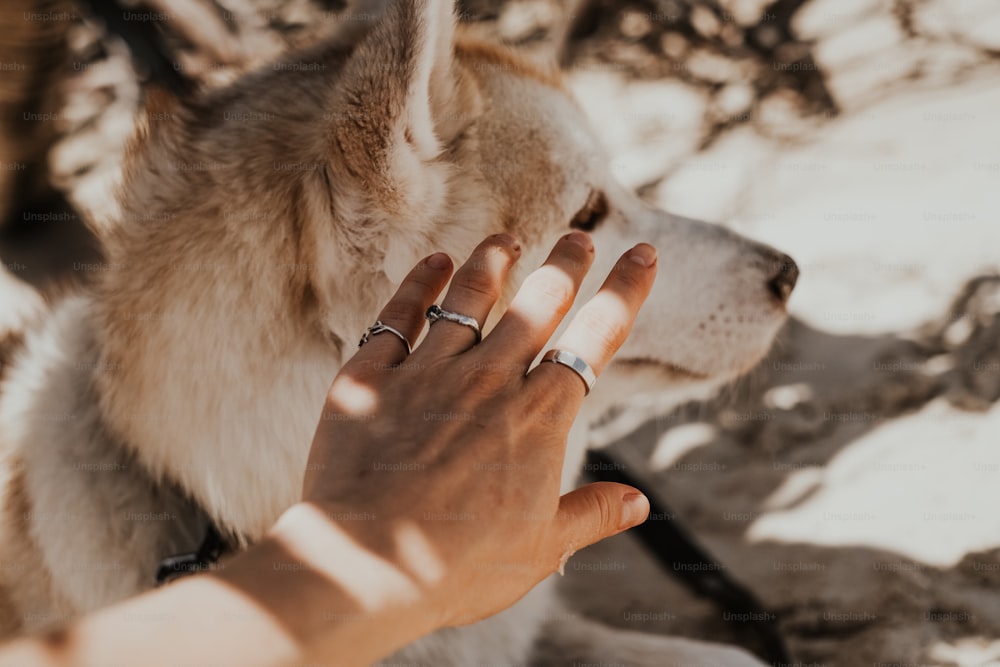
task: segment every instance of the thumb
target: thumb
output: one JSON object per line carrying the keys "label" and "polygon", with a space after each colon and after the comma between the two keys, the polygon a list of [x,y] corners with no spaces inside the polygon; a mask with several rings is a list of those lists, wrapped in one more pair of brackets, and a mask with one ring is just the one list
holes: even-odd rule
{"label": "thumb", "polygon": [[648,516],[650,508],[648,499],[634,487],[617,483],[600,482],[589,484],[562,496],[560,500],[559,515],[566,519],[557,523],[561,526],[557,538],[560,542],[559,548],[575,551],[621,532],[644,522]]}

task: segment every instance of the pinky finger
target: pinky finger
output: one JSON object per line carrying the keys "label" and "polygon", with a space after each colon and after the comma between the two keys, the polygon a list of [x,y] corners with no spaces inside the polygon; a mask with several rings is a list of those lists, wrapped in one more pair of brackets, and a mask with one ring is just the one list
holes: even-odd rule
{"label": "pinky finger", "polygon": [[[621,257],[596,295],[581,308],[554,347],[574,354],[588,363],[595,374],[599,375],[625,341],[641,306],[650,293],[656,274],[656,251],[651,245],[639,244]],[[572,370],[555,363],[542,363],[529,374],[529,383],[548,385],[555,382],[567,383],[575,382],[581,390],[578,395],[583,398],[585,386]]]}

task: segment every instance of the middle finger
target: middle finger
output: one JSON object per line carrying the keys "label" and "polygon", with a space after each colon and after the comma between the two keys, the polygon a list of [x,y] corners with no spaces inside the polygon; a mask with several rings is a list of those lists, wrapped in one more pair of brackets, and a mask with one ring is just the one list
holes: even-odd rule
{"label": "middle finger", "polygon": [[[512,265],[520,256],[521,246],[511,235],[498,234],[488,238],[478,245],[469,258],[455,274],[441,307],[445,311],[473,318],[482,327],[501,292],[503,284]],[[433,323],[418,351],[436,356],[452,356],[465,351],[476,344],[478,337],[472,327],[446,320],[440,320]]]}

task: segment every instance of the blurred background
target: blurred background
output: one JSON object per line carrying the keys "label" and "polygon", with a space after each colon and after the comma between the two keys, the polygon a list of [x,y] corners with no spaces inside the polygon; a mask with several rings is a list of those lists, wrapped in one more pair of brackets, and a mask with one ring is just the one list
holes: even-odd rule
{"label": "blurred background", "polygon": [[[462,23],[535,56],[561,61],[622,182],[671,212],[718,222],[789,251],[803,272],[790,306],[792,317],[769,360],[715,401],[668,410],[653,396],[634,401],[602,422],[592,437],[640,471],[675,511],[652,520],[681,520],[718,555],[727,569],[775,610],[798,665],[1000,665],[1000,71],[1000,4],[993,0],[464,0],[458,6]],[[376,18],[387,0],[156,0],[134,7],[149,18],[118,26],[107,19],[110,1],[6,0],[0,18],[0,257],[7,271],[40,286],[86,283],[100,267],[100,253],[80,220],[99,219],[111,204],[109,188],[150,78],[172,86],[218,85],[285,50],[321,39],[350,39]],[[741,642],[746,628],[672,581],[625,535],[580,553],[561,584],[578,613],[631,629]]]}

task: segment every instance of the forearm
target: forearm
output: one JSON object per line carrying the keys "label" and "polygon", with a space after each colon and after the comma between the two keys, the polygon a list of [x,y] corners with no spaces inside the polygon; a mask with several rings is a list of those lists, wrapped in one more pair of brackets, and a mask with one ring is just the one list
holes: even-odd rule
{"label": "forearm", "polygon": [[[299,507],[285,515],[268,538],[228,563],[216,573],[191,577],[93,614],[55,635],[19,640],[0,649],[0,665],[52,665],[139,664],[150,667],[171,667],[237,664],[246,667],[271,667],[311,661],[347,667],[365,666],[435,628],[420,610],[418,591],[409,578],[361,548],[319,514]],[[316,564],[333,560],[337,566],[321,568]]]}

